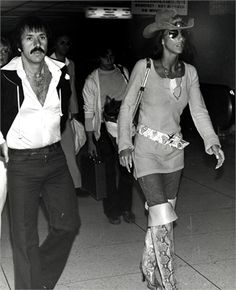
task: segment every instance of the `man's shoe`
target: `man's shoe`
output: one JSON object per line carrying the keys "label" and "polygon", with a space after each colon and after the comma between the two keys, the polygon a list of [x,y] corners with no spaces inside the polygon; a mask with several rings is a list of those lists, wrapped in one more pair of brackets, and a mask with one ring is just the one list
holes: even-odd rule
{"label": "man's shoe", "polygon": [[135,221],[135,217],[134,213],[133,213],[130,211],[124,211],[122,214],[124,221],[128,223],[134,223]]}
{"label": "man's shoe", "polygon": [[116,225],[121,223],[121,221],[120,217],[108,217],[110,223]]}

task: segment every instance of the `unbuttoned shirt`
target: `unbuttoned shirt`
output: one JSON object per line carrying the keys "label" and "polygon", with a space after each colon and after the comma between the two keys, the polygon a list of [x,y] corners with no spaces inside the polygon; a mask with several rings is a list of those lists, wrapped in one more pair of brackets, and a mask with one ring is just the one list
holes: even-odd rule
{"label": "unbuttoned shirt", "polygon": [[21,58],[18,58],[17,69],[17,73],[22,81],[24,95],[24,99],[22,104],[11,127],[8,132],[6,139],[9,148],[18,149],[24,149],[39,148],[58,142],[61,138],[60,127],[61,105],[61,101],[57,91],[57,87],[61,74],[60,68],[65,65],[63,63],[60,67],[57,61],[56,65],[49,57],[45,57],[45,61],[51,73],[52,77],[48,90],[44,105],[41,105],[36,95],[31,87],[24,70]]}

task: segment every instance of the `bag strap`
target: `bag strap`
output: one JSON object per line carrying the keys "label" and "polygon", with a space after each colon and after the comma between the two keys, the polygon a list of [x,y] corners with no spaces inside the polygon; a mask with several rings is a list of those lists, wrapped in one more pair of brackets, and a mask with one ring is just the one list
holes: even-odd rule
{"label": "bag strap", "polygon": [[125,79],[128,84],[128,82],[129,80],[126,74],[125,75],[124,67],[122,65],[118,64],[116,64],[117,69],[118,68]]}
{"label": "bag strap", "polygon": [[143,81],[137,95],[137,100],[133,114],[132,120],[134,120],[136,113],[138,109],[139,105],[141,101],[142,96],[145,89],[146,84],[148,77],[151,67],[151,62],[150,58],[146,58],[146,69]]}

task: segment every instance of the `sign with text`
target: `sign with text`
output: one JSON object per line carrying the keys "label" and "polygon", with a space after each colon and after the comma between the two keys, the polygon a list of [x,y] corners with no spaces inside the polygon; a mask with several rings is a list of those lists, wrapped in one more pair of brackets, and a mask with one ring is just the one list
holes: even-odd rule
{"label": "sign with text", "polygon": [[131,6],[131,13],[133,14],[146,15],[155,15],[157,10],[160,9],[176,9],[177,13],[180,15],[187,15],[188,11],[188,0],[133,0]]}
{"label": "sign with text", "polygon": [[128,19],[132,18],[131,12],[130,8],[112,7],[89,7],[87,8],[86,9],[86,17],[89,18],[101,18],[106,19],[104,18],[111,19]]}

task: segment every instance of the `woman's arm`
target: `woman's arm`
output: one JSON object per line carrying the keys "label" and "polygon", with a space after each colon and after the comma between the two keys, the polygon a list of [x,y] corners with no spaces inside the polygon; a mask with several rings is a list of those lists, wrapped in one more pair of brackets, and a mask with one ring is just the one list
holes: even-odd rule
{"label": "woman's arm", "polygon": [[84,105],[85,123],[85,129],[87,137],[88,147],[88,154],[91,156],[96,156],[97,154],[96,146],[93,141],[95,128],[94,130],[94,124],[93,120],[95,115],[95,105],[96,99],[97,87],[94,80],[90,77],[88,77],[85,82],[82,93],[84,101]]}
{"label": "woman's arm", "polygon": [[143,80],[145,74],[146,66],[146,60],[142,59],[137,62],[132,71],[129,82],[127,86],[120,110],[118,118],[118,141],[119,153],[123,150],[128,148],[133,149],[132,139],[133,131],[133,113],[136,105],[137,99],[137,95]]}
{"label": "woman's arm", "polygon": [[217,161],[216,169],[220,167],[223,163],[225,159],[223,151],[221,149],[221,145],[218,137],[215,132],[207,109],[202,95],[200,89],[199,81],[196,69],[192,66],[190,66],[190,83],[189,94],[190,98],[189,101],[190,112],[193,119],[195,125],[198,131],[204,142],[205,150],[207,154],[215,154]]}

